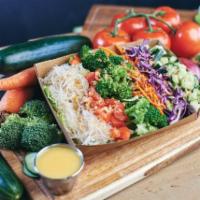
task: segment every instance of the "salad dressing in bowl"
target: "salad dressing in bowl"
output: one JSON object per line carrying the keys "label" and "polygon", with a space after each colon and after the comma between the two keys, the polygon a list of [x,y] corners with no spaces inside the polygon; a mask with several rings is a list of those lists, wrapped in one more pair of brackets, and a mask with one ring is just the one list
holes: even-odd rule
{"label": "salad dressing in bowl", "polygon": [[80,158],[74,150],[60,146],[56,146],[47,150],[39,156],[36,162],[36,164],[38,171],[47,177],[57,179],[67,177],[72,175],[77,171],[80,169],[81,164],[81,160]]}
{"label": "salad dressing in bowl", "polygon": [[70,191],[72,189],[76,179],[82,170],[84,166],[84,159],[83,155],[81,151],[75,147],[65,144],[53,144],[42,149],[37,155],[35,159],[35,168],[38,173],[41,177],[44,183],[49,189],[52,193],[56,195],[60,195]]}

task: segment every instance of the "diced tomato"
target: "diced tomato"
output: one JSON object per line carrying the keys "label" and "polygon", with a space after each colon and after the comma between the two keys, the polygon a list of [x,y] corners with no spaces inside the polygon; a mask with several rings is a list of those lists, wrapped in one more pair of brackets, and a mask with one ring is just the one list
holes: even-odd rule
{"label": "diced tomato", "polygon": [[98,101],[102,99],[101,97],[96,91],[94,87],[90,87],[89,94],[90,98],[91,96],[94,101]]}
{"label": "diced tomato", "polygon": [[118,100],[116,100],[112,98],[108,99],[104,99],[105,103],[107,106],[111,105],[115,105],[117,101]]}
{"label": "diced tomato", "polygon": [[94,85],[94,81],[100,80],[99,79],[99,75],[100,75],[99,71],[94,71],[96,72],[89,72],[85,77],[87,80],[89,84],[89,85],[93,86]]}
{"label": "diced tomato", "polygon": [[116,140],[120,137],[120,133],[119,129],[115,128],[112,128],[111,131],[111,137],[115,140]]}
{"label": "diced tomato", "polygon": [[111,115],[108,111],[107,113],[104,109],[96,109],[94,112],[95,115],[99,116],[99,118],[100,118],[106,122],[108,123],[110,121]]}
{"label": "diced tomato", "polygon": [[74,64],[79,64],[80,62],[80,57],[77,55],[73,55],[73,57],[69,60],[69,64],[73,65]]}
{"label": "diced tomato", "polygon": [[126,140],[128,140],[130,138],[131,134],[131,130],[126,127],[121,127],[120,129],[119,127],[120,135],[119,139]]}
{"label": "diced tomato", "polygon": [[128,120],[128,116],[124,114],[125,113],[121,110],[114,110],[113,114],[115,118],[121,121],[127,121]]}
{"label": "diced tomato", "polygon": [[126,125],[125,124],[124,122],[117,119],[112,115],[110,119],[110,124],[114,127],[119,128]]}
{"label": "diced tomato", "polygon": [[95,72],[89,72],[85,77],[87,80],[90,86],[91,84],[92,86],[93,81],[95,81]]}

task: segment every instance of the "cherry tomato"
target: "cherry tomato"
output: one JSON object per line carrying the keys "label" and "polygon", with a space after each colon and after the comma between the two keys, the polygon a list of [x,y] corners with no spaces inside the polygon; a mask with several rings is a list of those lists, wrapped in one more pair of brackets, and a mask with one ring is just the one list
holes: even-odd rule
{"label": "cherry tomato", "polygon": [[199,25],[194,22],[190,21],[186,21],[178,28],[175,35],[173,36],[172,37],[172,50],[177,56],[181,57],[185,57],[189,58],[200,52],[200,25]]}
{"label": "cherry tomato", "polygon": [[170,38],[166,32],[159,28],[154,28],[153,32],[151,32],[147,29],[144,29],[139,31],[132,36],[132,41],[140,40],[141,39],[158,40],[167,48],[170,49],[171,45],[171,43]]}
{"label": "cherry tomato", "polygon": [[106,28],[108,29],[104,29],[98,32],[95,36],[93,40],[93,47],[96,48],[104,46],[110,46],[114,44],[115,43],[120,43],[129,42],[130,40],[129,35],[124,31],[120,29],[119,28],[118,32],[116,36],[113,36],[111,32],[114,30],[111,28]]}
{"label": "cherry tomato", "polygon": [[130,138],[131,134],[132,131],[126,127],[121,127],[120,129],[119,127],[120,134],[120,138],[118,139],[127,140]]}
{"label": "cherry tomato", "polygon": [[[159,16],[157,17],[163,20],[175,28],[177,28],[181,23],[180,15],[176,12],[176,10],[170,7],[166,6],[163,6],[156,8],[155,11],[161,11],[166,12],[161,16]],[[151,19],[151,24],[154,26],[160,27],[161,28],[168,33],[170,32],[170,30],[164,23],[157,21],[159,20]]]}

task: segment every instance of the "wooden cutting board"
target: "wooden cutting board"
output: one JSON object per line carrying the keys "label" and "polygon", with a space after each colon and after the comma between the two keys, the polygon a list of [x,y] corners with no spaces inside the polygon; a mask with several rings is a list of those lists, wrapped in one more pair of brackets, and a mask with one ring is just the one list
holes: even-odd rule
{"label": "wooden cutting board", "polygon": [[[85,167],[76,184],[72,191],[66,195],[53,197],[45,187],[40,180],[34,180],[25,176],[22,171],[22,157],[20,154],[10,151],[0,150],[1,153],[13,169],[24,184],[32,200],[76,200],[80,199],[89,200],[99,200],[104,199],[134,183],[135,183],[157,172],[164,167],[170,164],[187,153],[199,147],[200,145],[200,118],[192,122],[189,122],[183,125],[137,141],[106,152],[102,152],[95,155],[85,157]],[[91,36],[99,29],[110,23],[110,17],[116,13],[126,9],[129,7],[105,6],[94,6],[91,10],[84,26],[84,34]],[[182,11],[181,13],[184,19],[191,19],[195,12],[188,11]],[[147,10],[147,8],[138,8],[137,10]]]}

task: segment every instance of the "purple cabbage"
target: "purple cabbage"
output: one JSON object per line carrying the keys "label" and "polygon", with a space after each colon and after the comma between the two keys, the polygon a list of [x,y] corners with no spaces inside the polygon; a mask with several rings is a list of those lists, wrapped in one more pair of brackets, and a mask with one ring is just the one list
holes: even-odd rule
{"label": "purple cabbage", "polygon": [[153,59],[150,52],[147,47],[148,41],[144,41],[140,46],[137,46],[127,49],[126,52],[130,59],[134,61],[137,59],[136,66],[139,70],[140,72],[145,74],[148,78],[149,83],[154,87],[158,95],[162,102],[162,103],[167,104],[165,103],[170,102],[173,106],[173,107],[172,111],[166,110],[166,115],[168,116],[168,120],[170,124],[177,122],[179,119],[183,118],[186,112],[188,104],[187,103],[183,96],[183,92],[179,89],[180,90],[174,90],[171,86],[167,80],[168,78],[167,76],[160,73],[159,71],[152,67],[153,61]]}

